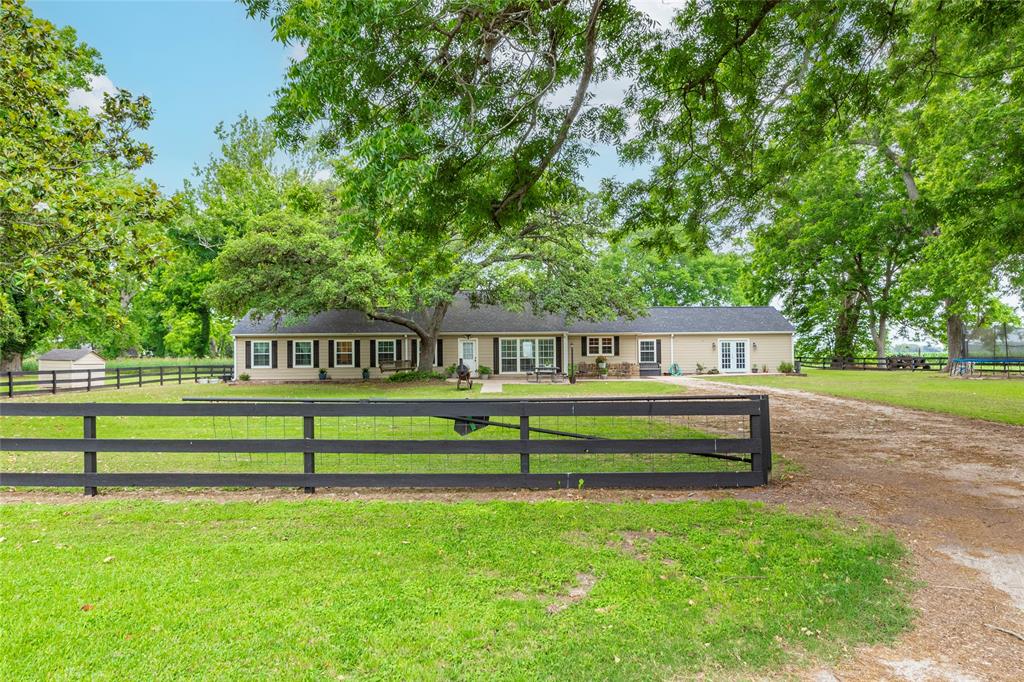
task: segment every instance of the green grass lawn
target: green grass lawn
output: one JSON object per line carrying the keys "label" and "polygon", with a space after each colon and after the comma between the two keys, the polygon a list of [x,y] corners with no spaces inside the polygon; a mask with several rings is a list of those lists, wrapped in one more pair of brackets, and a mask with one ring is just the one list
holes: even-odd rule
{"label": "green grass lawn", "polygon": [[[189,365],[232,365],[232,358],[190,357],[142,357],[138,358],[121,357],[106,360],[107,369],[131,367],[145,367]],[[23,371],[35,371],[38,367],[38,358],[30,358],[23,361]]]}
{"label": "green grass lawn", "polygon": [[[463,398],[471,403],[477,399],[503,396],[479,393],[479,384],[471,391],[456,391],[452,384],[403,384],[376,382],[368,384],[212,385],[183,384],[43,396],[31,399],[36,402],[178,402],[184,396],[344,397],[355,398]],[[302,422],[298,417],[99,417],[96,424],[99,437],[120,438],[302,438]],[[532,426],[616,438],[684,438],[710,435],[746,435],[747,424],[743,417],[706,418],[702,417],[540,417],[531,419]],[[99,453],[99,470],[124,472],[155,471],[260,472],[302,471],[301,453],[238,453]],[[519,469],[519,455],[477,454],[419,455],[349,454],[317,454],[318,472],[440,473],[516,473]],[[531,456],[531,471],[538,473],[613,471],[726,471],[750,468],[747,464],[676,453],[656,454],[538,454]],[[375,418],[325,417],[316,419],[315,434],[326,439],[518,439],[518,430],[489,426],[464,437],[454,433],[452,421],[434,418]],[[679,392],[678,387],[658,382],[624,382],[602,381],[572,385],[507,386],[515,397],[627,394]],[[0,418],[0,437],[79,437],[82,430],[82,419],[68,417]],[[40,453],[4,451],[0,469],[8,471],[80,472],[82,458],[78,453]],[[543,434],[532,434],[532,439],[560,438]],[[515,417],[500,420],[518,425]]]}
{"label": "green grass lawn", "polygon": [[1007,379],[960,379],[933,372],[901,372],[806,369],[807,377],[776,375],[722,376],[706,377],[713,380],[746,385],[796,389],[837,396],[867,400],[893,405],[1011,424],[1024,425],[1024,380]]}
{"label": "green grass lawn", "polygon": [[0,679],[469,679],[646,680],[690,677],[702,671],[716,678],[762,674],[806,656],[831,658],[856,645],[889,640],[911,623],[902,550],[893,537],[743,502],[598,504],[578,502],[511,503],[308,502],[174,503],[126,501],[60,505],[11,504],[0,507],[0,603]]}

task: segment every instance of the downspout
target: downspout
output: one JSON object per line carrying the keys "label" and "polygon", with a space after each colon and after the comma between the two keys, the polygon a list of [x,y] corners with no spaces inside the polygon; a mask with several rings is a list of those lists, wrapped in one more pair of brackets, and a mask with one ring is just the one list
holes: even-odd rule
{"label": "downspout", "polygon": [[674,332],[670,336],[670,367],[675,364],[674,351]]}

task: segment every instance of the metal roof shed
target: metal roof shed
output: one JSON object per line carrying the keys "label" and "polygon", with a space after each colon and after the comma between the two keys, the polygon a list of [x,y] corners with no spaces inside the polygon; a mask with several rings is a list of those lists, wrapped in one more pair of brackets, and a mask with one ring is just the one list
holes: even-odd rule
{"label": "metal roof shed", "polygon": [[38,360],[38,369],[40,376],[40,381],[50,384],[56,375],[58,389],[86,388],[90,386],[102,385],[105,372],[105,360],[91,349],[54,349],[40,356]]}

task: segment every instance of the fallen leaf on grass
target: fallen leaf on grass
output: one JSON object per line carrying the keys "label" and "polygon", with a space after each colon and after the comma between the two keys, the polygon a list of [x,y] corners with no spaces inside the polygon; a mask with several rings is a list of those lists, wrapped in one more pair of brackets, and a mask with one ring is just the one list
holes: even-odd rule
{"label": "fallen leaf on grass", "polygon": [[114,560],[115,557],[113,556],[107,556],[107,557],[103,559],[103,563],[109,563]]}
{"label": "fallen leaf on grass", "polygon": [[94,606],[91,604],[84,604],[81,608],[82,611],[90,611],[94,609]]}

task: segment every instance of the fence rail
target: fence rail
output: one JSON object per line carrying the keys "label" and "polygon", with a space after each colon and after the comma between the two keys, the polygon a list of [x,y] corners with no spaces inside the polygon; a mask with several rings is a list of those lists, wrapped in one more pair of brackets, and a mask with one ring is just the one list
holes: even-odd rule
{"label": "fence rail", "polygon": [[865,370],[898,371],[902,370],[917,371],[944,371],[948,363],[948,359],[943,357],[894,356],[880,357],[871,356],[819,357],[798,356],[794,359],[803,368],[847,370]]}
{"label": "fence rail", "polygon": [[174,365],[170,366],[146,366],[99,369],[39,370],[33,371],[9,371],[0,375],[3,381],[2,396],[10,398],[40,394],[54,394],[67,391],[89,391],[111,388],[116,389],[154,384],[197,382],[201,379],[216,378],[230,378],[233,371],[233,365]]}
{"label": "fence rail", "polygon": [[[102,486],[296,486],[312,493],[316,487],[512,487],[553,488],[576,487],[585,479],[587,487],[662,487],[671,488],[759,486],[768,482],[771,467],[770,416],[767,395],[744,396],[563,399],[361,400],[298,401],[253,399],[155,404],[94,403],[6,403],[0,415],[0,424],[6,417],[82,417],[83,438],[4,437],[0,442],[0,452],[83,452],[83,473],[0,471],[0,486],[82,486],[88,496]],[[194,417],[301,418],[303,438],[101,438],[101,417]],[[302,453],[302,472],[246,473],[99,472],[99,453]],[[457,454],[485,455],[518,461],[518,473],[405,473],[361,471],[346,473],[316,473],[318,453],[375,454],[436,457]],[[315,438],[317,417],[359,418],[398,417],[440,419],[460,425],[489,426],[497,436],[504,428],[517,431],[518,438],[491,439],[347,438]],[[738,437],[686,437],[630,438],[545,428],[537,422],[551,418],[644,418],[648,420],[713,416],[743,420]],[[532,472],[531,455],[620,455],[632,462],[645,453],[693,456],[749,465],[749,470],[707,471],[638,471]]]}

